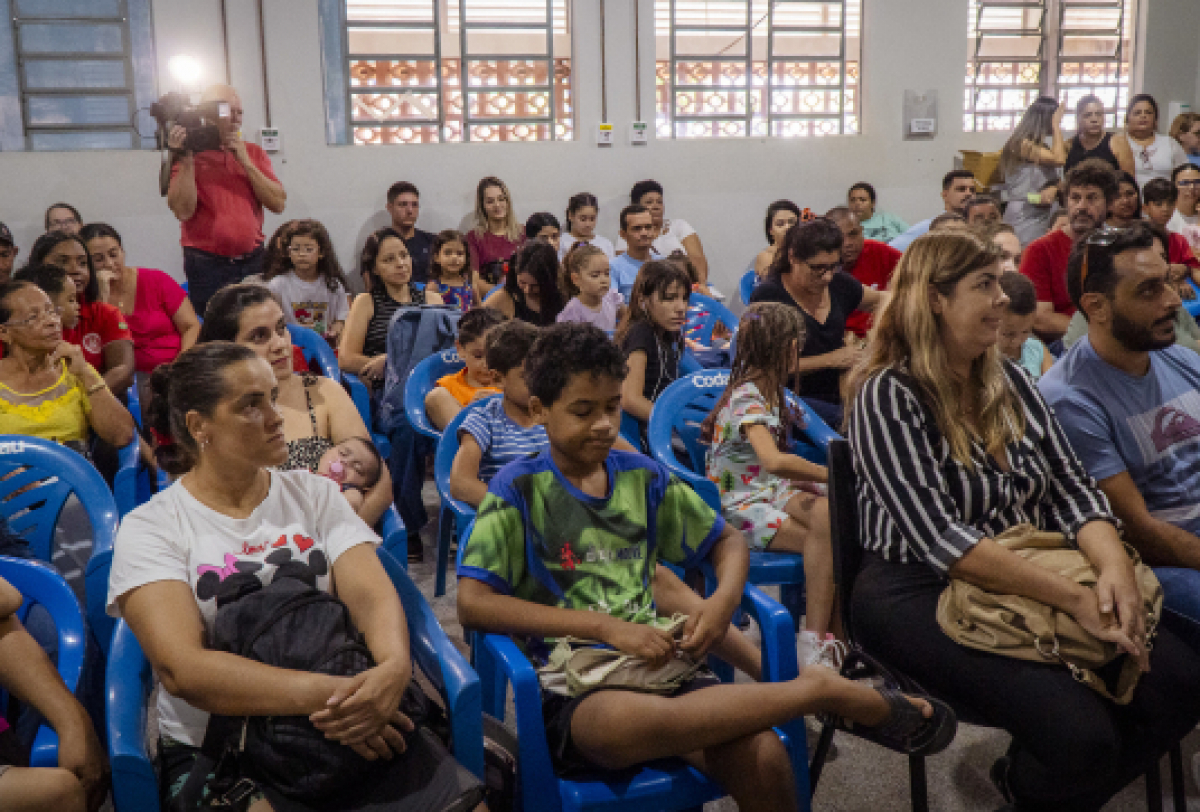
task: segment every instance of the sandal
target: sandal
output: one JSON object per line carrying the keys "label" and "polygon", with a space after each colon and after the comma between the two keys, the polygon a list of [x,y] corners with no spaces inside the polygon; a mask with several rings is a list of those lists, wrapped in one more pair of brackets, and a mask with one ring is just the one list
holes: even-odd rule
{"label": "sandal", "polygon": [[[952,709],[945,703],[924,693],[909,680],[904,685],[880,664],[856,647],[846,657],[840,674],[846,678],[871,684],[887,702],[891,712],[887,719],[879,725],[871,727],[858,724],[842,717],[826,715],[823,721],[843,730],[897,752],[909,755],[928,756],[941,752],[954,740],[957,727],[957,719]],[[927,719],[919,709],[909,701],[909,697],[921,699],[932,705],[933,714]]]}

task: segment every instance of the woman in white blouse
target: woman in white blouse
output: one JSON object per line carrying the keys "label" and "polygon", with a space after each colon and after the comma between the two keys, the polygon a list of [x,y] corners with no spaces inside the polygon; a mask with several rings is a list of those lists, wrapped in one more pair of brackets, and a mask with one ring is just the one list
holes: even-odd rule
{"label": "woman in white blouse", "polygon": [[1174,168],[1189,160],[1180,143],[1168,135],[1158,133],[1159,109],[1156,100],[1150,94],[1137,94],[1131,98],[1126,115],[1126,133],[1134,158],[1135,172],[1139,188],[1143,188],[1148,181],[1155,178],[1169,179]]}

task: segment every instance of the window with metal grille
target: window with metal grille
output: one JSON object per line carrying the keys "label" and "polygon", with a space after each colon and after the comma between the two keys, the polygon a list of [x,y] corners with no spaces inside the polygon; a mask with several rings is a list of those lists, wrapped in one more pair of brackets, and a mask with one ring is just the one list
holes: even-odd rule
{"label": "window with metal grille", "polygon": [[659,137],[698,138],[757,136],[798,137],[858,133],[861,0],[655,0],[657,133]]}
{"label": "window with metal grille", "polygon": [[568,0],[344,0],[347,115],[348,142],[356,144],[570,140],[573,136],[573,107],[571,95],[571,31]]}
{"label": "window with metal grille", "polygon": [[1074,106],[1083,95],[1096,94],[1106,106],[1108,127],[1114,128],[1128,100],[1138,0],[968,0],[970,49],[966,75],[964,131],[1011,130],[1029,105],[1040,95],[1051,95],[1068,106],[1062,125],[1067,132],[1075,129]]}
{"label": "window with metal grille", "polygon": [[138,134],[138,111],[148,106],[154,96],[154,66],[149,0],[10,0],[10,19],[0,29],[0,146],[4,150],[59,150],[153,148],[153,124],[143,115],[140,124],[147,137]]}

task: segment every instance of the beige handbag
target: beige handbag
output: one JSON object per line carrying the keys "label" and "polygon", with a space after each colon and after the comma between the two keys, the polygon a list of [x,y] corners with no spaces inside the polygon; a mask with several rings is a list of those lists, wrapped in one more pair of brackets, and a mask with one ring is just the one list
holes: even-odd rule
{"label": "beige handbag", "polygon": [[[672,693],[695,674],[703,664],[680,651],[663,666],[652,668],[645,660],[605,646],[596,641],[568,637],[559,639],[545,666],[537,670],[543,689],[575,698],[598,688],[618,688],[656,694]],[[678,641],[688,616],[677,614],[668,620],[661,620],[656,626],[670,632]]]}
{"label": "beige handbag", "polygon": [[[1140,677],[1139,665],[1131,656],[1126,658],[1115,687],[1111,692],[1095,671],[1122,654],[1116,645],[1096,639],[1068,614],[1024,596],[993,594],[960,579],[953,579],[938,600],[937,619],[942,630],[958,644],[1005,656],[1038,662],[1058,662],[1068,668],[1075,679],[1122,706],[1130,702]],[[1083,553],[1070,547],[1061,533],[1041,532],[1026,523],[1007,530],[994,540],[1034,564],[1058,573],[1086,587],[1096,586],[1097,573]],[[1162,611],[1163,591],[1158,579],[1129,545],[1125,546],[1135,566],[1135,576],[1146,610],[1147,648],[1151,643]]]}

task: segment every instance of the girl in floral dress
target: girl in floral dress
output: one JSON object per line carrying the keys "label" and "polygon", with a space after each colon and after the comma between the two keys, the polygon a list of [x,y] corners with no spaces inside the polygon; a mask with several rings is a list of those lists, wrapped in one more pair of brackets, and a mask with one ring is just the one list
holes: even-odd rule
{"label": "girl in floral dress", "polygon": [[831,549],[828,501],[825,496],[826,468],[808,461],[790,452],[789,439],[793,430],[804,428],[798,411],[787,403],[787,384],[793,375],[805,337],[804,323],[798,311],[779,303],[752,304],[740,319],[736,353],[728,385],[702,429],[702,437],[710,446],[707,456],[707,476],[718,486],[724,518],[745,535],[752,549],[803,554],[807,592],[805,627],[799,639],[801,662],[837,666],[843,647],[829,631],[833,620],[835,592]]}

